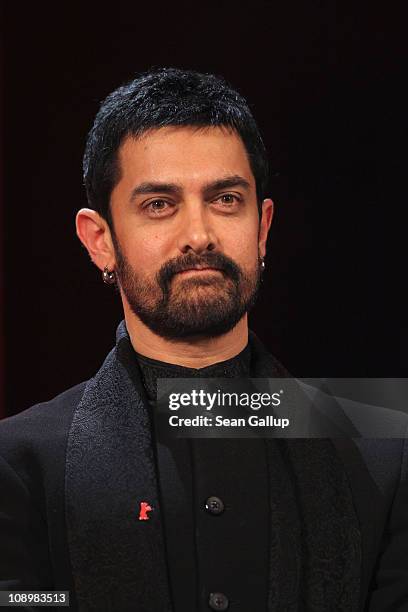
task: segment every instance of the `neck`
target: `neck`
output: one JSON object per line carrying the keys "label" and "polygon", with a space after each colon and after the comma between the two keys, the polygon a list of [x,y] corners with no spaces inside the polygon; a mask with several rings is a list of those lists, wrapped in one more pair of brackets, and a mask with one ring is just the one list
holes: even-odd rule
{"label": "neck", "polygon": [[213,338],[198,337],[193,339],[171,340],[164,339],[153,332],[140,321],[129,309],[125,308],[125,321],[132,345],[136,352],[149,358],[169,363],[197,369],[230,359],[240,353],[246,346],[248,342],[248,323],[246,314],[233,329],[219,337]]}

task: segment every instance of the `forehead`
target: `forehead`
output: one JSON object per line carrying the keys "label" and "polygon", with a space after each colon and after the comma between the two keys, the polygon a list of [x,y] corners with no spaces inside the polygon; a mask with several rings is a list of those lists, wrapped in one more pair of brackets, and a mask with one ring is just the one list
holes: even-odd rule
{"label": "forehead", "polygon": [[119,152],[119,160],[121,172],[120,183],[126,182],[130,186],[137,181],[155,180],[176,182],[182,184],[191,184],[211,181],[227,175],[239,175],[244,177],[255,187],[255,183],[244,144],[239,136],[235,131],[220,127],[212,127],[201,129],[190,127],[166,127],[148,131],[138,138],[127,137],[121,146]]}

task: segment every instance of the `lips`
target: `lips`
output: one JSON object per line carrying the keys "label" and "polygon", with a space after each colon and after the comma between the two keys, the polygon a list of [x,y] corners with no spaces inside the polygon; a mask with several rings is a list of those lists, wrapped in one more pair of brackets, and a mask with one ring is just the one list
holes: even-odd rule
{"label": "lips", "polygon": [[186,269],[179,272],[180,273],[192,272],[201,271],[221,271],[217,268],[216,268],[209,266],[194,266],[196,267]]}

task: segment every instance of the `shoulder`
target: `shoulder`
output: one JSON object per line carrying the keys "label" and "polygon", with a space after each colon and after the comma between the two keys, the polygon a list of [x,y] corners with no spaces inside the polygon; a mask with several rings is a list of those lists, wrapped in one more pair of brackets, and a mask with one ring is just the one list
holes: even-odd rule
{"label": "shoulder", "polygon": [[398,488],[407,480],[407,440],[398,438],[391,439],[345,438],[332,441],[342,461],[349,478],[350,484],[356,498],[361,498],[361,505],[365,507],[365,514],[371,514],[377,512],[387,512]]}
{"label": "shoulder", "polygon": [[89,381],[85,381],[66,390],[50,400],[36,404],[21,412],[16,415],[6,418],[0,421],[0,434],[22,431],[28,427],[42,426],[50,422],[57,422],[77,406],[83,395],[85,388]]}
{"label": "shoulder", "polygon": [[87,380],[63,392],[51,400],[34,405],[18,414],[4,419],[0,421],[0,456],[7,460],[15,458],[22,455],[26,455],[43,447],[49,445],[55,446],[65,439],[68,433],[74,412],[82,397],[88,382]]}

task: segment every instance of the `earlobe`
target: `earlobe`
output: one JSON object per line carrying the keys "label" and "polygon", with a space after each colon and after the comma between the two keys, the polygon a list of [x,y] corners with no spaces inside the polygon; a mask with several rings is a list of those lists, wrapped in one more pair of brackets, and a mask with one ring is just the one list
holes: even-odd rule
{"label": "earlobe", "polygon": [[272,222],[274,210],[274,204],[272,200],[268,198],[263,201],[262,206],[262,214],[260,223],[259,234],[259,252],[261,257],[264,257],[266,252],[266,244],[269,231]]}
{"label": "earlobe", "polygon": [[84,208],[76,214],[76,232],[80,240],[87,250],[91,259],[101,271],[107,266],[112,270],[114,267],[114,251],[109,227],[107,223],[95,210]]}

